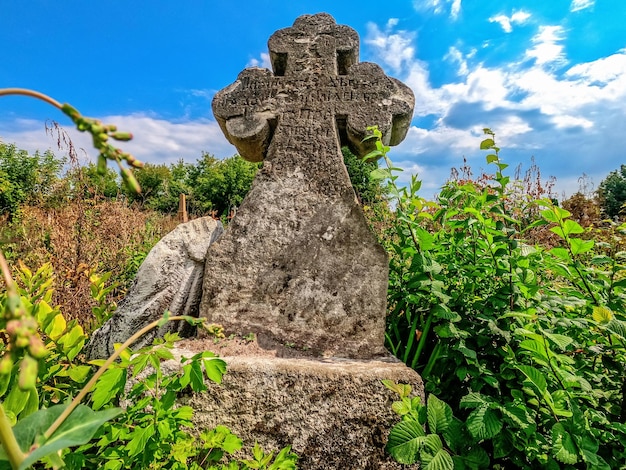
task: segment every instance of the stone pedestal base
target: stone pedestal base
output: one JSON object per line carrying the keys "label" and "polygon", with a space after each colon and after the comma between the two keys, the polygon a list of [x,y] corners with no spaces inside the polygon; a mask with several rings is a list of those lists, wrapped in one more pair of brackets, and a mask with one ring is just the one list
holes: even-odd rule
{"label": "stone pedestal base", "polygon": [[222,385],[211,385],[207,393],[194,395],[183,399],[184,404],[191,405],[195,411],[194,421],[199,429],[212,428],[219,424],[226,425],[243,440],[246,446],[252,446],[256,440],[267,450],[292,445],[293,451],[300,455],[299,468],[304,470],[321,469],[369,469],[374,470],[407,468],[394,462],[384,451],[389,430],[400,418],[391,411],[391,403],[398,398],[380,382],[385,379],[411,384],[415,393],[425,398],[420,375],[392,357],[375,360],[353,360],[334,358],[237,357],[222,357],[229,364]]}

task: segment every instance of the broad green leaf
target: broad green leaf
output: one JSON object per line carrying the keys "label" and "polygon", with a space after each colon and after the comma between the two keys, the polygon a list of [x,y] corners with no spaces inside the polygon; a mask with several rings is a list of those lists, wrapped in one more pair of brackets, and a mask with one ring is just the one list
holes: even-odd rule
{"label": "broad green leaf", "polygon": [[527,411],[525,407],[509,403],[505,405],[500,407],[499,408],[503,415],[507,417],[514,423],[523,430],[535,425],[534,421]]}
{"label": "broad green leaf", "polygon": [[91,371],[91,366],[82,365],[80,366],[71,366],[68,370],[68,376],[74,381],[78,383],[84,382]]}
{"label": "broad green leaf", "polygon": [[93,402],[92,405],[95,410],[99,409],[103,406],[108,403],[119,393],[123,390],[126,382],[126,378],[127,370],[120,368],[106,370],[96,383],[92,397]]}
{"label": "broad green leaf", "polygon": [[499,433],[502,428],[502,422],[496,415],[494,411],[486,407],[482,407],[474,410],[468,417],[466,421],[466,425],[468,430],[473,437],[479,440],[484,440],[492,438]]}
{"label": "broad green leaf", "polygon": [[484,140],[480,143],[480,148],[481,150],[492,149],[495,144],[494,140],[489,138]]}
{"label": "broad green leaf", "polygon": [[118,459],[114,459],[116,460],[107,460],[103,467],[103,470],[119,470],[121,469],[123,465],[123,461]]}
{"label": "broad green leaf", "polygon": [[540,396],[542,396],[546,393],[547,387],[547,383],[544,375],[537,369],[531,366],[523,365],[517,365],[516,368],[522,372],[526,378],[528,382],[532,384],[539,393]]}
{"label": "broad green leaf", "polygon": [[135,428],[132,434],[133,438],[131,440],[126,446],[126,448],[129,452],[129,456],[132,457],[144,451],[144,449],[148,441],[155,433],[154,424],[150,424],[144,428]]}
{"label": "broad green leaf", "polygon": [[374,150],[370,152],[363,157],[362,160],[367,161],[380,158],[384,154],[379,150]]}
{"label": "broad green leaf", "polygon": [[[378,168],[373,170],[370,174],[370,178],[373,180],[382,180],[386,179],[390,177],[390,172],[386,169],[382,168]],[[370,156],[371,154],[371,158],[376,158],[382,155],[378,152],[371,152],[371,153],[367,155]]]}
{"label": "broad green leaf", "polygon": [[476,392],[471,392],[461,398],[460,405],[461,408],[473,408],[486,407],[490,405],[491,399]]}
{"label": "broad green leaf", "polygon": [[422,468],[425,470],[454,470],[454,463],[449,453],[444,449],[439,449],[434,455],[428,454],[422,454]]}
{"label": "broad green leaf", "polygon": [[398,394],[402,398],[409,396],[412,389],[411,385],[407,384],[397,383],[391,380],[385,379],[381,381],[384,386],[390,390]]}
{"label": "broad green leaf", "polygon": [[611,309],[605,306],[594,306],[593,309],[592,318],[597,322],[603,324],[610,322],[613,318],[613,314]]}
{"label": "broad green leaf", "polygon": [[226,371],[227,366],[226,362],[221,359],[217,358],[208,358],[203,361],[205,372],[208,378],[217,384],[221,384],[222,379],[223,375]]}
{"label": "broad green leaf", "polygon": [[84,331],[80,325],[74,325],[69,332],[62,335],[58,340],[58,344],[62,346],[62,350],[70,360],[74,359],[82,349],[88,336],[84,335]]}
{"label": "broad green leaf", "polygon": [[584,240],[577,238],[571,238],[570,243],[572,252],[575,256],[589,251],[593,248],[594,244],[594,240]]}
{"label": "broad green leaf", "polygon": [[411,404],[411,400],[407,397],[403,397],[402,401],[397,401],[393,402],[391,407],[394,412],[400,416],[403,416],[411,412],[412,409]]}
{"label": "broad green leaf", "polygon": [[31,414],[35,412],[39,409],[39,395],[37,390],[38,389],[34,388],[29,391],[27,403],[26,404],[20,415],[21,420],[22,419]]}
{"label": "broad green leaf", "polygon": [[423,444],[426,437],[424,430],[417,420],[407,419],[397,424],[391,429],[386,447],[387,452],[397,461],[404,464],[413,464],[419,461],[419,452]]}
{"label": "broad green leaf", "polygon": [[431,250],[434,246],[435,239],[433,235],[432,235],[426,230],[420,227],[415,228],[415,233],[418,239],[420,246],[421,250],[427,251]]}
{"label": "broad green leaf", "polygon": [[569,219],[568,219],[564,221],[563,226],[563,230],[566,235],[584,233],[584,229],[576,221]]}
{"label": "broad green leaf", "polygon": [[229,433],[225,436],[223,441],[221,447],[227,453],[231,454],[241,449],[243,445],[243,441],[234,434]]}
{"label": "broad green leaf", "polygon": [[559,334],[551,333],[544,331],[543,333],[546,337],[549,340],[558,346],[561,350],[565,350],[574,340],[567,336]]}
{"label": "broad green leaf", "polygon": [[31,390],[22,391],[15,382],[6,398],[3,403],[5,411],[14,413],[15,416],[19,416],[29,402],[29,398]]}
{"label": "broad green leaf", "polygon": [[[26,456],[18,470],[24,470],[42,458],[59,450],[84,444],[90,440],[102,424],[123,412],[119,407],[96,412],[83,405],[79,405],[49,439]],[[29,449],[35,441],[37,437],[42,435],[63,411],[69,405],[57,405],[47,409],[40,410],[19,421],[13,429],[17,440],[21,448],[25,451]],[[6,454],[1,449],[0,459],[6,460]]]}
{"label": "broad green leaf", "polygon": [[603,325],[608,331],[622,338],[622,340],[626,340],[626,322],[614,318],[605,325]]}
{"label": "broad green leaf", "polygon": [[449,427],[452,421],[452,410],[449,405],[439,399],[435,395],[430,394],[427,401],[427,419],[430,433],[440,434],[446,431]]}
{"label": "broad green leaf", "polygon": [[63,315],[59,313],[53,319],[49,327],[45,332],[53,340],[58,340],[66,329],[67,324]]}
{"label": "broad green leaf", "polygon": [[55,315],[55,310],[45,301],[40,301],[37,305],[37,309],[36,318],[37,322],[41,325],[44,332],[48,335],[51,328],[50,324],[58,313],[57,311]]}
{"label": "broad green leaf", "polygon": [[490,462],[489,456],[485,450],[481,447],[472,447],[472,449],[466,454],[461,457],[465,465],[470,469],[485,469],[489,468]]}
{"label": "broad green leaf", "polygon": [[559,218],[558,217],[553,210],[547,209],[541,211],[541,216],[546,220],[549,222],[557,223],[559,222]]}
{"label": "broad green leaf", "polygon": [[182,406],[178,408],[177,408],[173,414],[179,419],[186,420],[188,420],[192,418],[194,413],[193,409],[189,406]]}
{"label": "broad green leaf", "polygon": [[535,360],[539,359],[546,364],[550,361],[544,343],[535,339],[526,339],[519,343],[519,347],[523,349],[532,353],[531,355]]}
{"label": "broad green leaf", "polygon": [[549,403],[554,414],[558,416],[570,417],[574,414],[569,410],[569,399],[568,392],[564,390],[556,390],[550,394],[551,399],[551,403]]}
{"label": "broad green leaf", "polygon": [[172,432],[171,427],[168,420],[159,420],[157,423],[157,430],[160,437],[163,440],[167,439],[172,436]]}
{"label": "broad green leaf", "polygon": [[566,248],[556,247],[549,250],[549,253],[562,260],[567,261],[570,259],[570,255],[568,250]]}
{"label": "broad green leaf", "polygon": [[561,423],[556,423],[552,429],[552,449],[554,458],[559,461],[566,464],[574,464],[578,462],[578,456],[576,447],[572,438]]}
{"label": "broad green leaf", "polygon": [[204,377],[203,377],[201,364],[197,361],[192,361],[190,364],[191,372],[190,370],[191,387],[193,391],[198,392],[206,391],[207,389],[204,383]]}
{"label": "broad green leaf", "polygon": [[489,165],[490,164],[499,160],[499,158],[497,155],[493,154],[490,154],[486,156],[486,161]]}

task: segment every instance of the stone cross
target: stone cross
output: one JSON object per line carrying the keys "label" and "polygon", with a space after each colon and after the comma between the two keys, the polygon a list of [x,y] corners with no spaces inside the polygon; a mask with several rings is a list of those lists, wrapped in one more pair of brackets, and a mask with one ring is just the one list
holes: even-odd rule
{"label": "stone cross", "polygon": [[234,83],[216,94],[213,101],[213,112],[226,137],[246,160],[264,163],[249,193],[223,236],[209,248],[205,265],[204,291],[200,314],[232,333],[255,333],[261,345],[278,342],[309,350],[320,355],[365,358],[383,354],[383,346],[388,268],[387,256],[369,229],[350,182],[341,153],[341,145],[349,145],[355,153],[362,154],[368,150],[361,142],[368,126],[378,125],[385,143],[395,145],[403,139],[410,124],[414,102],[411,90],[397,80],[386,76],[380,67],[371,63],[358,63],[359,38],[356,32],[347,26],[337,25],[329,14],[298,17],[293,26],[273,33],[268,43],[273,70],[254,68],[243,70]]}

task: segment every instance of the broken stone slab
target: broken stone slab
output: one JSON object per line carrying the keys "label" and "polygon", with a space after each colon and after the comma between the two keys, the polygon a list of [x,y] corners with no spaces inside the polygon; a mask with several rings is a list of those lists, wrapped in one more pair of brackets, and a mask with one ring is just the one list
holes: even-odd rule
{"label": "broken stone slab", "polygon": [[[203,217],[179,225],[172,231],[166,235],[152,248],[137,272],[135,280],[126,297],[122,300],[113,316],[100,328],[94,332],[86,348],[87,357],[91,359],[109,357],[114,351],[114,343],[122,343],[139,330],[150,323],[161,318],[167,309],[173,315],[188,315],[197,317],[202,291],[205,257],[209,246],[217,240],[223,232],[222,223],[209,217]],[[195,334],[195,329],[183,321],[165,323],[162,327],[153,329],[134,344],[132,348],[138,348],[152,342],[155,337],[162,337],[168,332],[178,332],[183,337]]]}
{"label": "broken stone slab", "polygon": [[[245,356],[221,357],[228,365],[221,385],[210,384],[207,392],[179,397],[177,403],[194,408],[193,426],[199,431],[225,425],[248,445],[258,442],[265,450],[278,450],[289,444],[300,457],[297,467],[306,470],[349,469],[387,470],[408,468],[395,462],[384,450],[390,429],[401,419],[391,410],[391,404],[399,398],[380,382],[385,379],[412,385],[413,395],[425,400],[422,380],[416,372],[391,356],[373,360],[330,358],[292,358]],[[185,340],[176,351],[175,357],[188,357],[211,345],[194,340]],[[179,361],[168,361],[174,370],[181,365]]]}
{"label": "broken stone slab", "polygon": [[318,14],[299,17],[292,27],[277,31],[268,42],[273,71],[256,68],[244,70],[234,83],[216,94],[213,101],[214,115],[227,138],[247,160],[264,162],[249,192],[223,236],[208,251],[200,315],[234,333],[255,333],[259,338],[290,343],[315,351],[318,355],[367,358],[383,355],[388,269],[387,255],[370,230],[357,200],[341,155],[340,145],[348,145],[361,155],[369,149],[360,143],[368,126],[378,125],[386,144],[396,145],[405,137],[412,115],[414,96],[407,86],[385,74],[377,64],[358,63],[359,36],[353,29],[336,23],[330,15]]}

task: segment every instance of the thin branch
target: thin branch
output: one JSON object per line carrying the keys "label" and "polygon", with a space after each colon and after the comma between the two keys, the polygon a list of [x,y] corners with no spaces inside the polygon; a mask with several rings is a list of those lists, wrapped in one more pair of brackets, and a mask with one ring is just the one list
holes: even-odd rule
{"label": "thin branch", "polygon": [[[134,334],[115,351],[98,370],[91,379],[79,393],[70,404],[44,434],[45,440],[48,440],[88,393],[93,387],[99,378],[120,355],[126,349],[139,338],[152,329],[158,326],[162,319],[159,319],[146,326]],[[187,320],[190,317],[184,316],[172,316],[167,321]]]}
{"label": "thin branch", "polygon": [[23,96],[27,96],[39,99],[61,110],[62,110],[62,106],[59,102],[48,96],[42,93],[33,90],[21,88],[2,88],[0,91],[0,96],[19,95]]}

